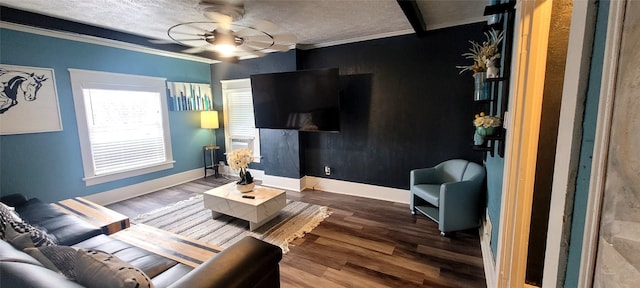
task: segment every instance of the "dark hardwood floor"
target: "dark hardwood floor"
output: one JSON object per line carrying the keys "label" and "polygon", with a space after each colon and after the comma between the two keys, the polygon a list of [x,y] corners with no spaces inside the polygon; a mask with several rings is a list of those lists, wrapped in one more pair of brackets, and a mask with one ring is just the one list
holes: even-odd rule
{"label": "dark hardwood floor", "polygon": [[[287,198],[327,206],[333,214],[312,231],[304,237],[293,241],[289,251],[280,263],[282,287],[486,287],[478,231],[472,230],[459,232],[453,237],[440,237],[436,224],[424,216],[410,214],[408,205],[320,191],[308,190],[300,193],[287,191]],[[208,177],[106,206],[133,219],[138,215],[188,198],[231,181],[231,179]]]}

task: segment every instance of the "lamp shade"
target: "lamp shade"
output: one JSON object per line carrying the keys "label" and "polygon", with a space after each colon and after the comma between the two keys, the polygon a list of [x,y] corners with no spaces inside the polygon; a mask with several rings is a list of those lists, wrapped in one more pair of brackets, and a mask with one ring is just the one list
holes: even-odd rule
{"label": "lamp shade", "polygon": [[218,112],[216,111],[202,111],[201,114],[201,128],[214,129],[220,128],[219,127],[218,116]]}

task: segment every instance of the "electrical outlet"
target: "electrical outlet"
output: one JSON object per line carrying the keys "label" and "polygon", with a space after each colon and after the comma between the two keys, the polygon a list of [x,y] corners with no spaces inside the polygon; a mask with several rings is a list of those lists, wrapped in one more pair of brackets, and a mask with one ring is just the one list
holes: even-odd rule
{"label": "electrical outlet", "polygon": [[329,176],[331,173],[331,168],[328,166],[326,166],[324,167],[325,175]]}

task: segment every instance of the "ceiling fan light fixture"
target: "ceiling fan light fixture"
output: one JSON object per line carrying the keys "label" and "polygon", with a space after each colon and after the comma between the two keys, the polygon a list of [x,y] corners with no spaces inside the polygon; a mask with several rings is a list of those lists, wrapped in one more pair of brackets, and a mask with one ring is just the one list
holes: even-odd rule
{"label": "ceiling fan light fixture", "polygon": [[221,57],[229,57],[233,56],[235,51],[236,51],[236,46],[232,44],[217,44],[212,48],[217,52],[218,52]]}
{"label": "ceiling fan light fixture", "polygon": [[217,31],[213,31],[213,36],[206,39],[207,42],[213,45],[213,50],[219,53],[220,56],[225,57],[229,57],[233,56],[236,51],[236,47],[242,43],[242,39],[236,37],[230,33],[222,33]]}

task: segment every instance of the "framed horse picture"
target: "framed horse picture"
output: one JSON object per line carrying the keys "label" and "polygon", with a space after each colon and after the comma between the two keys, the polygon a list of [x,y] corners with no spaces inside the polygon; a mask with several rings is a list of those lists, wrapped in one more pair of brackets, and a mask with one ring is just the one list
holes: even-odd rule
{"label": "framed horse picture", "polygon": [[54,70],[49,68],[30,67],[0,64],[0,135],[32,133],[58,131],[62,131],[62,126],[54,75]]}

